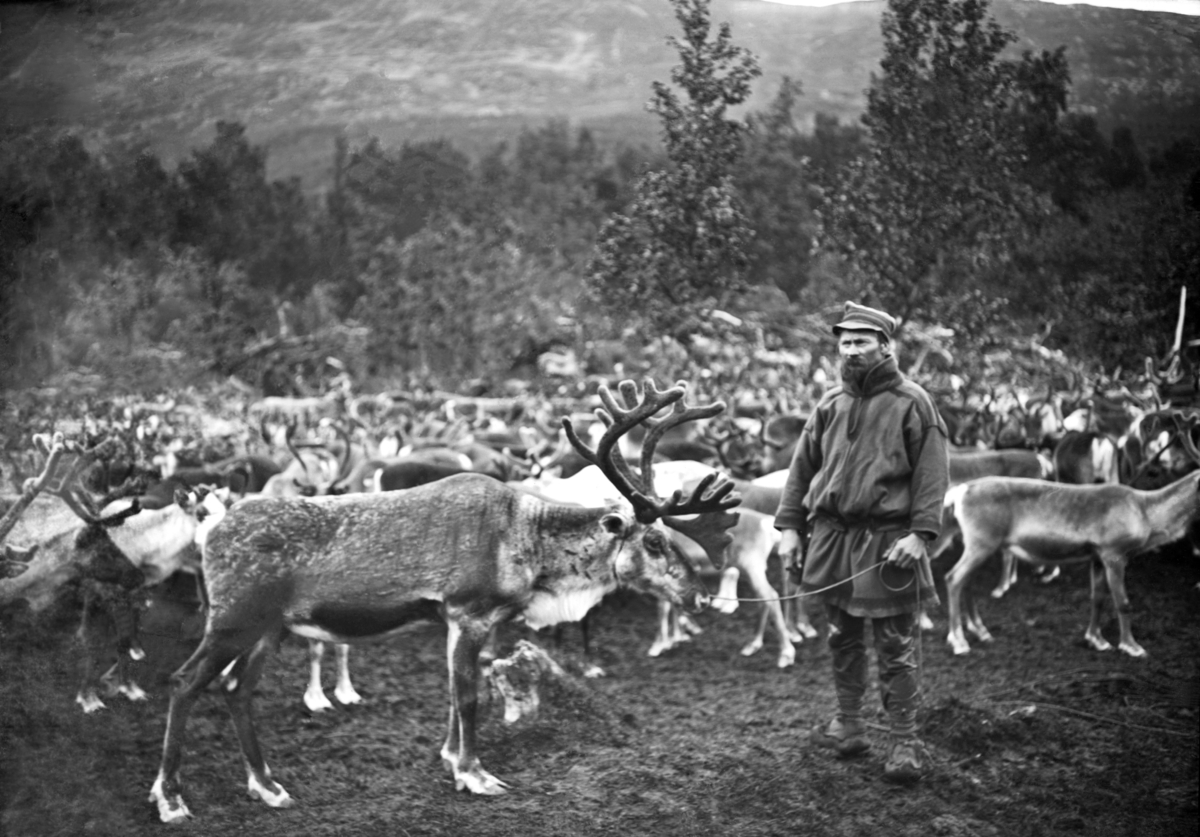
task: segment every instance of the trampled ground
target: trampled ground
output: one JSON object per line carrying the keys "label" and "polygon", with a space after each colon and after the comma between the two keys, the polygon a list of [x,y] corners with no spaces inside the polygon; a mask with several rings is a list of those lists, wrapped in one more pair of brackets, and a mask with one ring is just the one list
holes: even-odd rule
{"label": "trampled ground", "polygon": [[[1005,599],[983,605],[996,642],[955,659],[944,644],[945,613],[935,613],[936,630],[923,636],[924,734],[936,761],[933,773],[916,789],[898,789],[882,782],[882,745],[862,760],[837,761],[806,743],[806,730],[829,714],[833,701],[824,639],[803,644],[793,669],[775,669],[773,641],[755,658],[738,655],[757,618],[752,605],[734,614],[701,613],[702,636],[656,660],[646,656],[654,621],[653,603],[621,593],[594,610],[594,640],[606,679],[578,678],[578,634],[570,630],[560,652],[546,636],[536,638],[569,669],[568,679],[544,691],[539,716],[506,727],[494,702],[483,711],[480,754],[486,768],[513,786],[505,797],[479,798],[456,792],[438,757],[447,713],[443,627],[434,624],[404,638],[354,650],[351,670],[366,703],[312,717],[300,701],[306,675],[304,644],[288,639],[266,670],[257,701],[260,730],[274,774],[297,801],[294,808],[276,811],[246,797],[240,757],[224,703],[215,693],[201,698],[191,720],[183,773],[194,820],[179,826],[162,826],[146,797],[156,771],[167,702],[166,674],[186,655],[191,624],[160,603],[146,617],[148,659],[135,667],[151,699],[137,705],[115,696],[103,712],[85,717],[74,704],[76,660],[69,642],[70,622],[49,634],[9,623],[0,651],[0,834],[441,835],[528,837],[572,835],[949,835],[1195,835],[1198,829],[1197,652],[1200,645],[1200,565],[1184,551],[1137,560],[1129,573],[1136,636],[1151,654],[1143,660],[1092,651],[1082,644],[1088,597],[1085,567],[1047,586],[1024,577]],[[994,583],[997,568],[987,567],[974,582],[981,595]],[[525,634],[514,627],[504,637],[509,644]],[[1115,640],[1115,619],[1105,631]]]}

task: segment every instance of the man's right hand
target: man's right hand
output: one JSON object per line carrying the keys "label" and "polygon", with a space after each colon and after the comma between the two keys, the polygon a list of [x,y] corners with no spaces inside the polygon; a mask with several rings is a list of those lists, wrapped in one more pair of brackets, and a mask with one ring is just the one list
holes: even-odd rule
{"label": "man's right hand", "polygon": [[792,529],[783,529],[781,533],[781,538],[778,548],[778,552],[782,563],[794,583],[799,584],[803,573],[804,556],[804,547],[799,531]]}

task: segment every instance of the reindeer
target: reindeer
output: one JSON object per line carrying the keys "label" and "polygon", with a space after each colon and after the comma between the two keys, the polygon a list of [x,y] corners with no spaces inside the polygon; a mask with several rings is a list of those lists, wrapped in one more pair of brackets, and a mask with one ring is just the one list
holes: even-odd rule
{"label": "reindeer", "polygon": [[[144,658],[138,641],[137,622],[145,587],[159,583],[179,569],[196,569],[192,547],[196,529],[195,515],[174,504],[158,509],[142,509],[139,498],[122,498],[102,505],[78,485],[79,474],[91,461],[103,458],[117,448],[111,438],[87,451],[57,434],[51,443],[37,436],[34,443],[49,453],[48,465],[29,492],[42,491],[61,500],[82,523],[38,545],[48,557],[59,555],[63,560],[32,564],[0,589],[0,606],[20,598],[46,601],[46,590],[77,580],[83,595],[82,618],[75,638],[83,648],[81,684],[75,701],[89,714],[103,708],[93,677],[94,666],[101,657],[117,658],[99,681],[134,701],[146,699],[145,692],[129,677],[128,660]],[[68,473],[59,482],[53,480],[58,461],[66,452],[78,454]],[[115,642],[102,628],[105,617],[115,630]]]}
{"label": "reindeer", "polygon": [[[1070,485],[1018,478],[990,477],[953,487],[947,494],[947,505],[952,507],[963,536],[964,554],[946,576],[949,622],[948,641],[956,655],[969,653],[964,626],[984,642],[992,640],[972,601],[965,622],[961,598],[969,575],[997,549],[1007,549],[1024,561],[1052,565],[1091,560],[1091,617],[1084,637],[1095,650],[1109,650],[1112,646],[1100,633],[1099,621],[1106,583],[1117,610],[1120,630],[1119,649],[1136,658],[1147,654],[1131,633],[1125,569],[1130,557],[1183,538],[1200,513],[1200,471],[1195,471],[1162,488],[1146,492],[1123,485]],[[1185,434],[1187,452],[1200,464],[1200,452]]]}
{"label": "reindeer", "polygon": [[[606,594],[625,585],[699,610],[709,597],[692,567],[674,557],[662,522],[707,545],[716,562],[729,539],[724,531],[736,523],[732,485],[713,477],[684,500],[680,491],[665,500],[655,497],[651,464],[644,461],[640,480],[613,448],[624,433],[646,422],[655,436],[682,422],[717,415],[725,404],[685,408],[683,384],[661,391],[648,381],[641,392],[631,380],[619,384],[627,410],[603,387],[597,415],[608,428],[594,450],[581,442],[569,420],[563,426],[573,446],[605,471],[633,507],[574,508],[552,504],[477,473],[460,475],[406,491],[307,498],[243,498],[207,538],[203,560],[209,607],[204,637],[192,657],[174,674],[161,765],[149,796],[165,823],[189,817],[180,776],[184,732],[191,707],[209,682],[219,675],[246,763],[249,793],[276,808],[293,804],[286,790],[272,779],[258,742],[251,707],[253,690],[268,656],[287,631],[331,642],[357,642],[394,635],[418,619],[446,622],[450,702],[449,730],[440,753],[459,789],[486,795],[503,793],[507,785],[484,769],[475,748],[479,652],[493,626],[518,618],[534,628],[578,619]],[[651,417],[668,407],[672,412],[657,421]]]}
{"label": "reindeer", "polygon": [[[743,574],[754,596],[762,600],[760,616],[755,634],[741,649],[741,656],[751,656],[763,648],[767,623],[771,623],[779,637],[780,648],[776,663],[778,668],[787,668],[795,663],[795,645],[815,636],[816,632],[804,617],[801,621],[806,631],[790,621],[781,606],[780,595],[770,583],[767,570],[770,555],[777,553],[780,534],[774,527],[774,516],[744,508],[739,511],[739,521],[731,532],[733,539],[727,551],[719,589],[712,605],[713,609],[730,616],[738,607],[737,591],[739,579]],[[648,656],[655,657],[689,639],[694,630],[681,620],[679,610],[669,602],[660,601],[658,605],[659,628],[658,633],[648,652]],[[686,545],[681,545],[686,555],[693,551]]]}
{"label": "reindeer", "polygon": [[292,421],[287,427],[283,441],[294,459],[287,468],[269,478],[263,486],[260,494],[271,497],[317,496],[338,493],[340,485],[348,479],[351,473],[352,446],[349,434],[338,422],[333,425],[334,429],[342,439],[344,445],[334,464],[334,455],[321,445],[307,445],[304,450],[299,449],[294,439],[298,424]]}

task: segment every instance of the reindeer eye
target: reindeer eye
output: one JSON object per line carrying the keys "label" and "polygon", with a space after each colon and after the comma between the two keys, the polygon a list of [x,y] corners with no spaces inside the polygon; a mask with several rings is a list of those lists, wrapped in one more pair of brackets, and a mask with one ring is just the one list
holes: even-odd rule
{"label": "reindeer eye", "polygon": [[645,547],[652,551],[661,553],[666,551],[666,543],[665,538],[659,530],[651,528],[646,531],[643,537],[643,542]]}

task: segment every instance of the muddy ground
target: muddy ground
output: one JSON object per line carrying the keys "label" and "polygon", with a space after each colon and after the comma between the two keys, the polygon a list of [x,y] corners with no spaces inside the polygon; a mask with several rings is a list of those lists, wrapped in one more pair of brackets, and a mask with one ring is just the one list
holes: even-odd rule
{"label": "muddy ground", "polygon": [[[135,665],[136,678],[151,694],[144,704],[110,697],[107,710],[85,717],[74,704],[76,660],[69,617],[53,625],[7,621],[0,646],[0,833],[6,835],[456,835],[518,837],[577,835],[945,835],[1196,835],[1198,831],[1197,651],[1200,647],[1200,565],[1186,549],[1137,560],[1129,572],[1135,635],[1150,653],[1146,660],[1093,651],[1082,643],[1088,600],[1086,567],[1073,568],[1051,585],[1039,585],[1027,573],[1005,599],[983,605],[995,642],[956,659],[946,647],[944,610],[921,643],[926,704],[920,720],[935,763],[932,774],[917,788],[896,788],[882,781],[882,744],[864,758],[840,762],[806,743],[806,730],[829,715],[834,702],[824,639],[805,642],[792,669],[775,668],[773,640],[754,658],[738,655],[756,623],[754,605],[733,614],[701,613],[702,636],[656,660],[646,656],[654,623],[654,604],[633,594],[617,594],[593,611],[595,652],[609,675],[597,681],[579,677],[578,634],[570,630],[560,650],[545,635],[536,637],[567,669],[568,677],[544,690],[539,715],[505,726],[496,701],[484,708],[480,752],[485,767],[512,786],[506,796],[485,798],[458,793],[438,757],[447,713],[443,626],[431,625],[404,638],[354,650],[351,669],[365,703],[313,716],[300,701],[306,677],[304,644],[287,639],[261,681],[256,707],[268,762],[297,805],[276,811],[246,797],[238,747],[223,702],[215,693],[202,697],[191,719],[184,774],[193,821],[164,827],[146,797],[156,772],[167,703],[167,675],[187,654],[198,622],[166,595],[146,615],[146,660]],[[988,567],[973,582],[981,596],[995,581],[999,567]],[[503,637],[509,645],[527,634],[513,627]],[[1115,619],[1105,631],[1115,643]]]}

